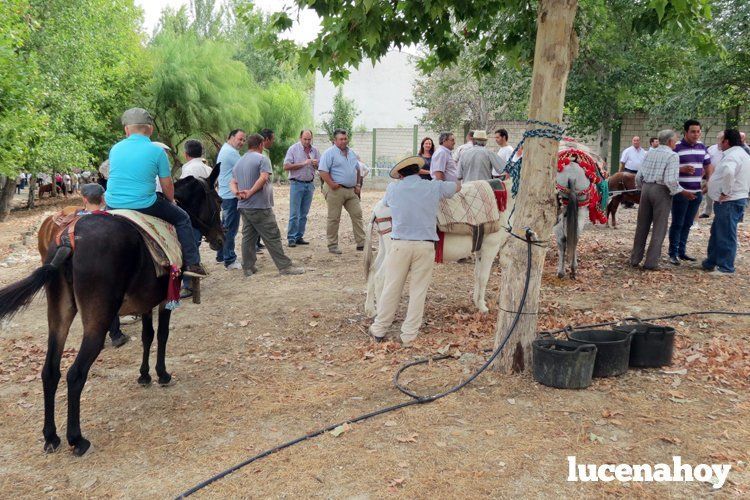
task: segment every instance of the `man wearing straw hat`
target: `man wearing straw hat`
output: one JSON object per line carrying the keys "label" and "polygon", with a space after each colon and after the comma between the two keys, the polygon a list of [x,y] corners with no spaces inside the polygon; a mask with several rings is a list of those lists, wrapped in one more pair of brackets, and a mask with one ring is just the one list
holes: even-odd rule
{"label": "man wearing straw hat", "polygon": [[486,148],[488,138],[485,130],[475,130],[473,138],[474,147],[466,150],[462,155],[458,163],[459,179],[464,181],[487,180],[491,180],[493,176],[493,171],[500,172],[505,165],[501,165],[499,156]]}
{"label": "man wearing straw hat", "polygon": [[392,220],[391,247],[386,258],[384,286],[377,307],[377,315],[369,331],[374,340],[382,341],[393,321],[407,276],[410,275],[409,302],[406,317],[401,328],[401,341],[406,348],[415,340],[422,322],[426,294],[431,280],[435,254],[434,242],[438,241],[436,224],[439,201],[452,196],[460,190],[460,183],[436,180],[430,181],[421,179],[419,175],[420,168],[424,166],[424,158],[413,156],[400,161],[390,172],[390,176],[401,181],[388,185],[384,200],[386,206],[390,207]]}

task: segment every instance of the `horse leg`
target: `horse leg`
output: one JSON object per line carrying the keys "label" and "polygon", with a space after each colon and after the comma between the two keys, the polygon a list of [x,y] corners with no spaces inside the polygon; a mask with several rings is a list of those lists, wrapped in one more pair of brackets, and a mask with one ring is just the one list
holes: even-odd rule
{"label": "horse leg", "polygon": [[140,376],[138,379],[138,383],[143,386],[148,386],[151,382],[151,377],[149,373],[149,362],[150,348],[152,344],[154,336],[153,320],[151,311],[150,311],[142,316],[142,331],[141,335],[143,348],[142,362],[140,368]]}
{"label": "horse leg", "polygon": [[610,201],[607,206],[607,214],[609,218],[610,214],[612,222],[611,226],[613,229],[617,227],[616,224],[616,213],[618,209],[619,205],[621,201],[622,195],[615,195]]}
{"label": "horse leg", "polygon": [[566,239],[564,230],[565,226],[565,217],[562,215],[553,229],[556,238],[558,249],[558,259],[557,274],[558,278],[563,278],[565,275],[565,257]]}
{"label": "horse leg", "polygon": [[169,335],[170,320],[172,311],[162,306],[159,310],[157,337],[157,359],[155,368],[158,376],[158,382],[162,385],[166,385],[170,383],[171,379],[171,375],[167,372],[165,363],[166,347]]}
{"label": "horse leg", "polygon": [[45,441],[44,450],[49,453],[57,450],[61,441],[56,431],[55,418],[55,396],[61,375],[60,364],[62,354],[70,326],[77,312],[75,301],[71,288],[61,274],[57,279],[49,284],[47,288],[48,316],[48,324],[49,328],[47,353],[42,373],[42,379],[44,395],[44,422],[43,433]]}
{"label": "horse leg", "polygon": [[103,348],[108,328],[117,309],[113,309],[105,314],[97,313],[98,317],[92,318],[84,317],[84,332],[81,347],[77,356],[66,377],[68,386],[68,419],[67,438],[68,442],[73,448],[74,455],[82,456],[89,450],[90,442],[82,436],[80,426],[80,397],[88,376],[89,370]]}
{"label": "horse leg", "polygon": [[485,313],[489,311],[487,307],[485,297],[487,284],[490,278],[492,266],[501,246],[502,238],[499,232],[487,236],[483,244],[481,251],[476,254],[475,270],[474,303],[477,308],[480,312]]}

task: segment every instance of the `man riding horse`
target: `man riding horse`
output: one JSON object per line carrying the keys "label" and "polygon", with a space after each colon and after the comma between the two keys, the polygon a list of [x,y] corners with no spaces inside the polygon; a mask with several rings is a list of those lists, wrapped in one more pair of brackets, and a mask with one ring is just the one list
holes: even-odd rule
{"label": "man riding horse", "polygon": [[[130,209],[161,219],[174,226],[182,249],[184,268],[183,275],[200,278],[208,276],[200,261],[200,256],[195,240],[189,215],[175,204],[173,183],[168,160],[164,150],[150,141],[149,137],[154,133],[153,118],[144,108],[131,108],[122,115],[122,123],[125,129],[126,138],[114,145],[110,151],[110,169],[107,183],[106,202],[108,207],[114,209]],[[154,180],[157,176],[165,198],[157,197]]]}

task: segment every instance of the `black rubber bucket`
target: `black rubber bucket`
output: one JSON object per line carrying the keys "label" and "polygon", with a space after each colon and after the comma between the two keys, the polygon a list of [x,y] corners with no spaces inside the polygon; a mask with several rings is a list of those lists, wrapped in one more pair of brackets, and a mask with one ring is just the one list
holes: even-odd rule
{"label": "black rubber bucket", "polygon": [[671,364],[674,346],[675,329],[667,326],[662,326],[646,323],[639,322],[635,323],[627,323],[614,327],[613,330],[626,333],[634,330],[630,352],[629,365],[633,367],[659,367]]}
{"label": "black rubber bucket", "polygon": [[622,375],[628,370],[632,333],[609,330],[577,330],[568,332],[569,340],[583,344],[593,344],[598,348],[592,377],[609,377]]}
{"label": "black rubber bucket", "polygon": [[533,376],[536,381],[547,386],[565,389],[582,389],[587,387],[591,384],[597,350],[596,346],[589,344],[582,344],[568,341],[552,339],[538,339],[533,342]]}

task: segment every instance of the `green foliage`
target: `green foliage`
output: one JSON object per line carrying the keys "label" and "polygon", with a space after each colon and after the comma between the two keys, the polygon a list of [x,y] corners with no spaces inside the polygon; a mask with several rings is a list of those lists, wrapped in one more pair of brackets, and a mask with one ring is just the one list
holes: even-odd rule
{"label": "green foliage", "polygon": [[354,100],[345,97],[343,93],[343,88],[339,87],[333,101],[333,106],[331,111],[324,113],[330,117],[322,121],[320,125],[326,132],[330,141],[333,141],[333,134],[336,129],[342,129],[347,131],[351,135],[353,131],[353,124],[354,120],[359,113],[356,107]]}
{"label": "green foliage", "polygon": [[276,178],[285,178],[286,174],[283,168],[283,160],[289,147],[298,140],[301,130],[307,126],[312,121],[310,108],[307,96],[292,85],[287,83],[276,83],[260,93],[261,102],[260,107],[260,123],[274,130],[276,139],[274,145],[269,151]]}

